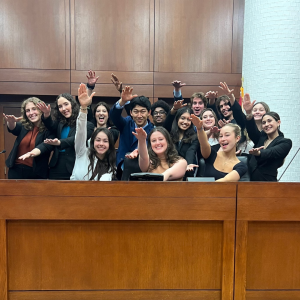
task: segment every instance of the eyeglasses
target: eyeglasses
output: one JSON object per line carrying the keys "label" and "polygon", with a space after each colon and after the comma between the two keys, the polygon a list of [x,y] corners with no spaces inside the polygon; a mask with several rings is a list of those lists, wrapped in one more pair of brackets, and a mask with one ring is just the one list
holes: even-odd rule
{"label": "eyeglasses", "polygon": [[161,111],[157,111],[153,112],[153,116],[161,115],[166,114],[166,112],[162,110]]}

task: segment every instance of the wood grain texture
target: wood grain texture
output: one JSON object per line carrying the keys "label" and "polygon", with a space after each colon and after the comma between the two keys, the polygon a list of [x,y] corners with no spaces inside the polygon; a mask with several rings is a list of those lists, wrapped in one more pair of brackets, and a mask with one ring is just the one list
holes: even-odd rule
{"label": "wood grain texture", "polygon": [[70,83],[70,70],[46,70],[24,69],[1,69],[0,76],[0,81],[5,82],[42,82],[47,83],[54,82],[58,83],[59,82]]}
{"label": "wood grain texture", "polygon": [[244,18],[245,0],[234,0],[233,3],[233,28],[232,51],[232,65],[231,72],[234,73],[242,73],[242,69],[243,49],[244,25]]}
{"label": "wood grain texture", "polygon": [[7,94],[30,95],[34,96],[41,95],[58,95],[62,93],[70,93],[70,84],[68,83],[45,83],[37,82],[39,83],[31,82],[0,82],[0,86],[1,94]]}
{"label": "wood grain texture", "polygon": [[236,299],[242,300],[246,300],[246,279],[247,257],[247,249],[248,227],[248,222],[244,221],[236,221],[236,233],[235,256],[235,292],[234,294]]}
{"label": "wood grain texture", "polygon": [[[113,85],[111,81],[111,74],[114,73],[124,85],[152,85],[153,83],[153,72],[118,72],[120,71],[115,72],[94,70],[99,78],[97,82],[97,84],[109,84]],[[71,72],[71,82],[77,83],[86,82],[87,78],[86,79],[87,71],[83,71],[73,70]]]}
{"label": "wood grain texture", "polygon": [[3,300],[7,300],[8,293],[7,276],[8,272],[7,271],[7,246],[6,225],[6,220],[1,219],[0,222],[0,299]]}
{"label": "wood grain texture", "polygon": [[223,260],[222,269],[222,300],[233,300],[233,296],[234,286],[233,288],[234,280],[234,255],[235,229],[235,221],[224,221],[223,226],[223,247],[222,262]]}
{"label": "wood grain texture", "polygon": [[94,290],[113,289],[221,289],[223,225],[221,221],[217,222],[211,221],[145,221],[141,222],[131,221],[68,221],[9,221],[7,225],[8,246],[9,290]]}
{"label": "wood grain texture", "polygon": [[[205,93],[209,91],[218,91],[220,96],[224,94],[221,89],[218,88],[218,86],[202,86],[198,85],[200,86],[185,86],[182,90],[182,96],[185,98],[190,98],[193,93],[198,92],[203,92]],[[163,97],[169,98],[173,98],[173,93],[174,87],[170,84],[168,85],[154,85],[154,97],[161,98],[165,98]],[[230,89],[234,89],[234,94],[237,99],[239,96],[239,86],[230,86],[229,85]]]}
{"label": "wood grain texture", "polygon": [[283,291],[279,290],[274,290],[276,291],[247,291],[246,295],[246,299],[249,300],[262,300],[260,299],[267,300],[300,300],[300,291],[291,291],[287,290]]}
{"label": "wood grain texture", "polygon": [[41,1],[29,0],[2,0],[0,6],[0,27],[2,29],[0,55],[1,57],[0,68],[22,68],[45,69],[65,69],[69,67],[69,47],[67,47],[69,31],[68,18],[69,10],[68,1],[64,0],[45,0]]}
{"label": "wood grain texture", "polygon": [[187,5],[185,1],[175,0],[155,0],[155,71],[164,72],[210,72],[231,73],[232,24],[233,8],[233,0],[228,0],[220,1],[216,0],[206,1],[190,0]]}
{"label": "wood grain texture", "polygon": [[[3,107],[4,106],[0,105],[0,114],[1,118],[0,133],[0,147],[1,151],[5,149],[5,145],[4,136],[6,130],[6,126],[5,122],[2,122],[3,118]],[[4,154],[0,154],[0,179],[5,179],[5,162],[6,154],[2,153]]]}
{"label": "wood grain texture", "polygon": [[[94,90],[95,91],[97,96],[104,97],[120,97],[120,93],[118,92],[113,84],[97,84]],[[134,93],[138,95],[144,95],[144,96],[152,98],[153,96],[153,86],[151,85],[129,85],[134,88],[133,89],[133,93]],[[78,93],[78,88],[80,83],[72,83],[71,86],[71,94],[73,95],[77,95]]]}
{"label": "wood grain texture", "polygon": [[124,300],[162,300],[160,299],[169,300],[221,300],[221,295],[220,291],[208,290],[210,291],[194,290],[179,291],[173,290],[156,290],[152,291],[146,290],[147,291],[141,290],[131,290],[129,291],[73,291],[69,292],[59,291],[52,292],[48,291],[42,292],[9,292],[9,299],[12,300],[73,300]]}
{"label": "wood grain texture", "polygon": [[254,290],[258,289],[263,290],[283,289],[287,290],[292,289],[296,289],[300,290],[300,222],[249,222],[248,229],[247,258],[247,289]]}
{"label": "wood grain texture", "polygon": [[93,0],[89,1],[75,1],[75,27],[76,49],[76,70],[87,70],[91,68],[104,71],[110,70],[117,71],[153,71],[153,50],[149,47],[154,44],[150,40],[154,35],[149,33],[154,30],[153,25],[153,12],[150,12],[153,6],[153,0],[147,0],[143,1],[135,0],[127,0],[125,5],[123,0],[106,0],[98,1]]}

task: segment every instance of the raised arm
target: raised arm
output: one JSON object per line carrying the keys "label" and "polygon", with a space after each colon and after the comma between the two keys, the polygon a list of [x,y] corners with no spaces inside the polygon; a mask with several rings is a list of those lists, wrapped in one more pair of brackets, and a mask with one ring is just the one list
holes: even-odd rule
{"label": "raised arm", "polygon": [[[3,112],[3,116],[7,124],[7,126],[10,132],[11,131],[14,135],[13,130],[16,128],[17,122],[21,120],[23,118],[21,117],[16,117],[13,115],[5,115]],[[16,135],[18,135],[17,133]],[[20,129],[21,131],[21,128]]]}
{"label": "raised arm", "polygon": [[138,142],[139,163],[139,166],[142,172],[146,172],[148,171],[150,162],[148,153],[147,146],[146,142],[147,134],[143,128],[136,128],[135,131],[137,132],[132,132],[133,135],[137,138]]}
{"label": "raised arm", "polygon": [[170,168],[166,170],[166,171],[162,173],[164,176],[164,181],[166,181],[180,179],[184,176],[187,168],[187,163],[185,159],[180,159]]}
{"label": "raised arm", "polygon": [[201,153],[203,158],[206,159],[210,156],[211,152],[211,147],[208,141],[207,135],[204,130],[203,127],[203,121],[193,114],[191,116],[191,120],[192,122],[195,126],[197,130],[197,134],[200,145],[200,147]]}
{"label": "raised arm", "polygon": [[172,84],[174,88],[174,101],[182,100],[183,98],[182,99],[181,88],[187,85],[185,84],[187,83],[182,83],[182,82],[178,80],[174,80],[172,83]]}

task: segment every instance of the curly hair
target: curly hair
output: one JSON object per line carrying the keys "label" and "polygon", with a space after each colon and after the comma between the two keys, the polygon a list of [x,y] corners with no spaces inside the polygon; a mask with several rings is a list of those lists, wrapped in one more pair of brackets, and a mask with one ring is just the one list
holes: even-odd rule
{"label": "curly hair", "polygon": [[[193,112],[191,108],[187,107],[182,107],[184,108],[180,108],[177,112],[174,120],[172,126],[170,134],[172,139],[173,143],[175,143],[179,142],[179,132],[183,130],[181,130],[178,127],[178,121],[180,118],[184,113],[188,113],[191,115]],[[192,143],[193,140],[197,138],[196,132],[195,132],[193,124],[192,125],[192,121],[189,127],[189,128],[183,131],[183,134],[182,142],[187,143]]]}
{"label": "curly hair", "polygon": [[[43,101],[36,97],[30,97],[22,102],[21,107],[21,114],[22,116],[21,123],[24,127],[27,130],[32,131],[34,127],[34,125],[28,118],[26,114],[26,105],[31,102],[32,103],[36,106],[37,103],[42,103]],[[44,123],[41,120],[41,122],[38,128],[40,133],[46,130]],[[42,112],[37,108],[38,110],[41,114],[42,116]]]}
{"label": "curly hair", "polygon": [[[107,103],[105,102],[98,102],[93,111],[93,118],[94,116],[93,122],[95,127],[97,127],[97,123],[95,115],[96,115],[97,108],[100,106],[104,106],[106,108],[108,115],[109,116],[110,109]],[[107,129],[108,127],[112,127],[113,125],[113,124],[109,117],[108,117],[107,123],[106,125]]]}
{"label": "curly hair", "polygon": [[[103,174],[110,172],[112,172],[112,177],[115,178],[116,176],[116,151],[115,149],[113,136],[111,132],[106,128],[102,127],[104,128],[97,128],[93,133],[91,137],[89,151],[88,155],[89,161],[88,171],[86,175],[84,176],[87,176],[91,171],[92,175],[89,180],[94,180],[97,176],[98,180],[99,180]],[[94,143],[95,139],[100,132],[104,132],[107,136],[109,141],[109,149],[106,151],[104,159],[101,160],[101,159],[97,157],[97,152],[94,147]],[[97,160],[96,167],[94,167],[95,161],[96,160]]]}
{"label": "curly hair", "polygon": [[182,158],[179,156],[174,144],[172,141],[171,137],[167,130],[163,127],[159,126],[154,128],[153,128],[147,138],[147,145],[150,162],[149,171],[156,169],[161,163],[161,160],[153,150],[151,146],[151,137],[154,132],[160,132],[165,138],[167,142],[167,148],[165,154],[166,160],[168,164],[169,167]]}
{"label": "curly hair", "polygon": [[[63,93],[63,94],[58,95],[55,102],[54,113],[53,115],[55,120],[56,120],[62,123],[62,124],[66,124],[71,127],[75,125],[79,112],[79,105],[75,100],[72,95],[71,95],[67,93]],[[58,106],[58,101],[61,97],[65,98],[67,100],[71,103],[72,113],[70,117],[68,118],[64,117],[60,112]]]}
{"label": "curly hair", "polygon": [[170,106],[163,100],[160,100],[156,101],[153,105],[152,103],[151,110],[151,114],[153,117],[154,110],[158,107],[160,107],[164,109],[166,113],[167,114],[168,114],[170,110]]}
{"label": "curly hair", "polygon": [[215,104],[219,114],[222,116],[224,115],[221,113],[220,106],[220,102],[223,101],[228,105],[230,106],[230,110],[231,109],[231,105],[229,96],[225,95],[221,95],[223,96],[219,96],[217,99]]}

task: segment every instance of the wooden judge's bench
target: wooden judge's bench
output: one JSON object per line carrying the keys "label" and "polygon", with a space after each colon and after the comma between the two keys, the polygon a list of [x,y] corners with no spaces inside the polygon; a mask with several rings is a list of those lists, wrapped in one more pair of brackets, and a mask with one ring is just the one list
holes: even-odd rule
{"label": "wooden judge's bench", "polygon": [[300,184],[288,183],[204,183],[182,182],[81,182],[0,180],[0,300],[139,300],[230,300],[234,299],[241,300],[291,300],[300,299]]}

